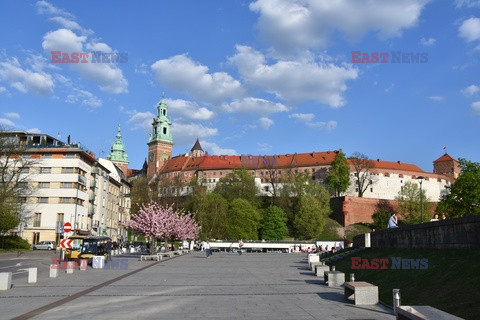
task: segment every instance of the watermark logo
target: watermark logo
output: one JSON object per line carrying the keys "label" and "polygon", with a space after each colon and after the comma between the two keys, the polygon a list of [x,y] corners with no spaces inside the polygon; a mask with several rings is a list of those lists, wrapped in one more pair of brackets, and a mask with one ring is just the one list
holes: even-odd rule
{"label": "watermark logo", "polygon": [[[128,62],[128,52],[121,52],[119,53],[115,52],[105,53],[100,51],[86,52],[74,52],[70,54],[66,52],[56,51],[51,51],[52,58],[51,63],[114,63],[124,63]],[[91,57],[90,62],[87,58]]]}
{"label": "watermark logo", "polygon": [[276,157],[274,156],[266,156],[268,155],[263,156],[241,155],[241,166],[244,167],[276,167],[278,166],[278,162]]}
{"label": "watermark logo", "polygon": [[352,264],[351,269],[389,269],[405,269],[403,270],[419,269],[423,270],[428,269],[428,258],[418,259],[407,259],[399,257],[391,257],[391,262],[388,258],[378,259],[380,258],[367,259],[359,257],[351,257]]}
{"label": "watermark logo", "polygon": [[352,58],[351,63],[428,63],[428,52],[404,52],[400,51],[382,52],[373,52],[370,54],[366,52],[358,51],[351,51]]}

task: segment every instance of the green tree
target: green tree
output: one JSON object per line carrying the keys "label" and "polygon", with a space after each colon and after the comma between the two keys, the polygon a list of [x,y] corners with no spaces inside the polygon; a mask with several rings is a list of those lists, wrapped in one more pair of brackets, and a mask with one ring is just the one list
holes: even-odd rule
{"label": "green tree", "polygon": [[294,220],[294,224],[298,237],[305,239],[312,239],[319,238],[321,235],[327,218],[330,212],[330,207],[323,204],[312,195],[308,194],[300,197]]}
{"label": "green tree", "polygon": [[465,159],[459,159],[459,161],[461,172],[455,182],[450,188],[450,193],[443,197],[437,208],[438,211],[444,213],[450,217],[457,217],[475,215],[480,215],[480,163],[471,162]]}
{"label": "green tree", "polygon": [[345,192],[348,188],[350,183],[350,167],[347,161],[345,154],[341,151],[339,151],[331,165],[331,169],[329,174],[327,178],[327,183],[334,196],[338,197],[341,193]]}
{"label": "green tree", "polygon": [[386,211],[380,210],[382,211],[376,211],[372,216],[373,221],[374,221],[371,225],[372,229],[379,230],[386,229],[388,221],[391,215],[391,213]]}
{"label": "green tree", "polygon": [[263,210],[263,220],[261,228],[261,235],[262,239],[269,240],[281,240],[285,238],[288,234],[288,229],[286,225],[287,218],[285,212],[280,208],[276,206],[270,206]]}
{"label": "green tree", "polygon": [[146,204],[150,202],[150,198],[153,194],[153,191],[150,190],[148,184],[148,180],[146,176],[140,176],[132,181],[131,196],[131,210],[133,214],[137,212],[142,208],[142,204]]}
{"label": "green tree", "polygon": [[[410,182],[406,182],[402,190],[400,190],[396,199],[399,204],[398,210],[402,218],[406,223],[411,224],[415,224],[429,221],[430,219],[431,204],[426,196],[425,190],[422,190],[422,202],[421,199],[421,195],[419,186],[415,183]],[[423,210],[423,222],[421,218],[422,214]]]}
{"label": "green tree", "polygon": [[248,201],[244,199],[237,198],[231,202],[227,213],[227,224],[226,235],[228,239],[249,239],[254,240],[258,239],[258,230],[260,226],[261,216],[258,210]]}
{"label": "green tree", "polygon": [[255,184],[254,178],[251,173],[243,167],[240,169],[234,169],[231,173],[227,174],[224,178],[220,179],[215,188],[214,192],[221,195],[230,203],[237,198],[245,199],[256,208],[259,206],[259,198],[257,194],[257,187]]}
{"label": "green tree", "polygon": [[191,212],[196,212],[196,220],[201,227],[200,238],[205,239],[224,239],[226,235],[228,203],[221,195],[212,193],[212,194],[199,193],[191,197],[187,206]]}

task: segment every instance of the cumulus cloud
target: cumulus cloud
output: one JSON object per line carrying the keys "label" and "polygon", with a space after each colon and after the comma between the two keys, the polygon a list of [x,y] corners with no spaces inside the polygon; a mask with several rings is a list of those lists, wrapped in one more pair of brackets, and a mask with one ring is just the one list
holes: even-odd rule
{"label": "cumulus cloud", "polygon": [[172,135],[176,143],[182,145],[186,145],[193,144],[197,138],[202,139],[213,136],[217,135],[219,129],[215,128],[211,128],[200,124],[191,123],[187,124],[176,122],[172,124],[171,129]]}
{"label": "cumulus cloud", "polygon": [[131,116],[128,122],[131,125],[133,129],[142,129],[148,132],[151,130],[152,123],[153,119],[156,116],[151,112],[134,112]]}
{"label": "cumulus cloud", "polygon": [[12,112],[6,112],[8,113],[4,113],[4,114],[7,118],[14,119],[20,119],[20,115],[18,113]]}
{"label": "cumulus cloud", "polygon": [[264,129],[262,130],[268,130],[273,124],[274,126],[274,122],[273,120],[266,117],[263,117],[259,119],[260,124],[260,128]]}
{"label": "cumulus cloud", "polygon": [[440,102],[441,102],[445,100],[445,97],[441,96],[430,96],[427,98],[433,101]]}
{"label": "cumulus cloud", "polygon": [[295,113],[288,116],[291,118],[304,123],[307,126],[311,128],[330,131],[335,129],[337,125],[337,122],[332,120],[324,122],[322,121],[318,122],[314,121],[315,115],[311,113]]}
{"label": "cumulus cloud", "polygon": [[161,85],[173,90],[181,91],[189,95],[195,100],[215,104],[230,98],[240,97],[244,95],[244,90],[241,83],[225,72],[219,72],[209,73],[209,68],[194,61],[184,54],[164,59],[159,60],[152,64],[151,68],[157,80]]}
{"label": "cumulus cloud", "polygon": [[480,101],[475,101],[477,102],[473,102],[471,105],[472,109],[475,113],[480,115]]}
{"label": "cumulus cloud", "polygon": [[28,69],[22,67],[17,58],[12,58],[4,61],[0,61],[0,81],[9,82],[10,86],[23,93],[32,92],[42,95],[46,95],[53,92],[54,83],[50,75],[42,71],[38,72]]}
{"label": "cumulus cloud", "polygon": [[237,155],[237,152],[233,149],[223,148],[219,147],[216,143],[211,142],[202,140],[201,142],[202,148],[210,154],[215,155]]}
{"label": "cumulus cloud", "polygon": [[269,114],[288,111],[288,108],[284,105],[280,103],[276,103],[268,100],[257,98],[249,97],[239,100],[235,100],[230,103],[225,103],[222,105],[222,109],[227,112],[231,113],[252,114]]}
{"label": "cumulus cloud", "polygon": [[293,118],[304,122],[308,122],[312,121],[315,117],[315,115],[311,113],[294,113],[290,115],[289,114],[289,118]]}
{"label": "cumulus cloud", "polygon": [[83,105],[94,108],[103,106],[103,101],[99,98],[94,95],[90,92],[85,90],[81,90],[76,88],[72,88],[72,93],[67,96],[66,102],[74,104],[79,102]]}
{"label": "cumulus cloud", "polygon": [[174,116],[179,116],[187,118],[191,120],[209,120],[213,118],[215,114],[210,110],[204,107],[200,107],[194,102],[184,100],[180,99],[174,100],[170,99],[166,99],[166,103],[169,109],[170,114]]}
{"label": "cumulus cloud", "polygon": [[463,38],[468,42],[470,42],[475,41],[480,39],[480,18],[477,18],[473,17],[463,21],[461,25],[458,30],[459,34],[459,36]]}
{"label": "cumulus cloud", "polygon": [[420,44],[424,46],[432,46],[436,44],[436,39],[432,38],[427,39],[425,38],[421,38],[420,40]]}
{"label": "cumulus cloud", "polygon": [[470,85],[461,91],[464,96],[469,97],[473,96],[479,92],[480,91],[480,87],[475,85]]}
{"label": "cumulus cloud", "polygon": [[358,78],[358,69],[348,65],[342,66],[338,66],[332,63],[324,61],[303,60],[299,61],[291,60],[280,60],[272,64],[267,64],[265,56],[251,47],[236,45],[237,53],[228,60],[237,66],[240,74],[246,83],[274,94],[279,98],[292,103],[299,103],[305,101],[313,101],[325,104],[335,108],[343,106],[345,103],[342,93],[347,89],[346,81]]}
{"label": "cumulus cloud", "polygon": [[357,40],[368,32],[375,32],[382,38],[395,37],[401,35],[403,30],[416,26],[423,8],[429,0],[412,0],[396,1],[374,0],[358,0],[354,1],[346,0],[327,1],[309,0],[258,0],[251,3],[249,9],[259,14],[257,26],[261,39],[268,43],[278,51],[290,51],[294,48],[301,48],[305,49],[326,47],[329,43],[331,35],[336,31],[340,31],[349,39]]}
{"label": "cumulus cloud", "polygon": [[15,123],[12,121],[8,119],[4,118],[0,118],[0,127],[15,127]]}

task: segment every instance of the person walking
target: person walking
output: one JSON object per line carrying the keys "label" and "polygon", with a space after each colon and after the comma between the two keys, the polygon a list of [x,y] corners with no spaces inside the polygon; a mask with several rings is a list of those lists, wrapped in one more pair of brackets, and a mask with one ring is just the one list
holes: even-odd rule
{"label": "person walking", "polygon": [[396,214],[397,213],[393,212],[390,217],[387,224],[387,228],[397,228],[398,226],[398,221],[396,215]]}
{"label": "person walking", "polygon": [[207,259],[211,254],[210,244],[208,240],[207,241],[205,245],[206,257]]}
{"label": "person walking", "polygon": [[240,256],[242,253],[242,248],[244,245],[243,241],[241,240],[243,239],[240,239],[238,244],[239,250],[238,252]]}

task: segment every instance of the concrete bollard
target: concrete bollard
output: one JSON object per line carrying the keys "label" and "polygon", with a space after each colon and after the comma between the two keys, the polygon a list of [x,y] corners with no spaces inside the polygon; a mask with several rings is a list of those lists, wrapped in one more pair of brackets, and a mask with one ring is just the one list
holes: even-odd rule
{"label": "concrete bollard", "polygon": [[50,278],[54,278],[58,277],[60,267],[61,266],[57,264],[54,264],[50,265],[50,272],[49,276]]}
{"label": "concrete bollard", "polygon": [[11,289],[12,285],[12,273],[10,272],[4,272],[0,273],[0,290],[7,290]]}
{"label": "concrete bollard", "polygon": [[87,270],[88,266],[88,259],[80,259],[80,270]]}
{"label": "concrete bollard", "polygon": [[75,269],[78,269],[78,264],[74,261],[69,261],[67,262],[67,266],[66,273],[69,274],[73,274]]}
{"label": "concrete bollard", "polygon": [[33,268],[28,268],[28,283],[37,283],[37,268],[35,267]]}

